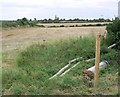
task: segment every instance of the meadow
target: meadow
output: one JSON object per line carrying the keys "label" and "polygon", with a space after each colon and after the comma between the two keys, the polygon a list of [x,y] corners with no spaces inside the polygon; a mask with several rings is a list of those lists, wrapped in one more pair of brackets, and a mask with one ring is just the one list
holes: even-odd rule
{"label": "meadow", "polygon": [[[2,52],[1,50],[2,56],[2,94],[5,95],[61,95],[92,95],[94,94],[93,89],[94,88],[90,87],[83,82],[82,72],[87,68],[93,66],[95,62],[93,61],[89,63],[82,61],[81,61],[79,65],[66,74],[65,76],[61,77],[57,77],[51,80],[48,80],[48,78],[55,74],[58,71],[64,66],[68,63],[68,61],[78,57],[82,57],[85,59],[95,58],[95,37],[97,33],[99,33],[103,35],[106,31],[105,26],[99,27],[73,27],[51,28],[42,28],[38,27],[24,28],[15,28],[3,29],[2,34],[2,41],[1,39],[2,45]],[[105,47],[104,42],[103,40],[101,43],[101,61],[107,59],[105,60],[110,60],[112,61],[111,66],[105,69],[100,75],[101,76],[100,81],[100,85],[98,89],[99,93],[103,95],[106,94],[114,95],[118,94],[118,73],[117,75],[118,69],[117,65],[118,63],[114,60],[119,57],[117,55],[117,51],[112,49],[108,50],[106,45]]]}

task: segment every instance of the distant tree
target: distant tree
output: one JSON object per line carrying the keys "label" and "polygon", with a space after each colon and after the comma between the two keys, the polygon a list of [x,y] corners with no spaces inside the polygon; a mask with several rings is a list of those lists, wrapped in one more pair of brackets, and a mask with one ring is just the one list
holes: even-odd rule
{"label": "distant tree", "polygon": [[49,18],[48,21],[52,21],[53,20]]}
{"label": "distant tree", "polygon": [[60,21],[65,21],[65,19],[60,19]]}
{"label": "distant tree", "polygon": [[[20,26],[36,26],[37,22],[38,21],[32,21],[32,19],[28,20],[28,19],[24,17],[25,18],[19,19],[17,19],[16,23]],[[36,20],[35,18],[34,20]]]}
{"label": "distant tree", "polygon": [[32,21],[32,19],[29,20]]}
{"label": "distant tree", "polygon": [[44,19],[44,21],[47,21],[47,19]]}
{"label": "distant tree", "polygon": [[37,21],[36,17],[35,19],[34,17],[34,21]]}
{"label": "distant tree", "polygon": [[53,21],[53,20],[49,18],[48,21],[48,23],[52,23]]}
{"label": "distant tree", "polygon": [[21,19],[24,21],[28,21],[28,19],[24,17],[24,18]]}

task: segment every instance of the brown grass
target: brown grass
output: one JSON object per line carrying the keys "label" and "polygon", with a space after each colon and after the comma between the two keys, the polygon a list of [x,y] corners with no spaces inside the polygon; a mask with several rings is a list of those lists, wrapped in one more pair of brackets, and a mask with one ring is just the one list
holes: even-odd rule
{"label": "brown grass", "polygon": [[38,27],[34,28],[17,28],[9,30],[10,29],[6,30],[3,30],[2,33],[2,41],[0,41],[1,42],[2,42],[3,51],[8,51],[21,49],[26,47],[32,44],[32,43],[41,42],[39,43],[47,42],[56,41],[64,39],[76,38],[81,36],[82,37],[92,37],[96,35],[98,33],[104,34],[105,30],[105,27],[76,27],[68,28],[70,27],[58,28],[41,28]]}

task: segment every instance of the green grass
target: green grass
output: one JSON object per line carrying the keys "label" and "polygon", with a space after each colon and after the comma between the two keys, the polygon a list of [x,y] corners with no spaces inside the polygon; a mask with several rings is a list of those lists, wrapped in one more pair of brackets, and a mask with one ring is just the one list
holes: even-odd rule
{"label": "green grass", "polygon": [[[27,48],[19,53],[16,59],[16,68],[3,69],[3,86],[2,93],[5,94],[20,94],[39,95],[37,94],[46,95],[90,95],[94,94],[92,88],[85,84],[84,84],[83,80],[82,73],[85,69],[90,67],[94,65],[94,61],[87,63],[83,61],[64,76],[62,77],[57,77],[51,80],[48,80],[48,78],[55,74],[57,72],[64,66],[69,62],[69,60],[79,57],[83,57],[85,59],[95,58],[95,39],[84,38],[84,39],[79,38],[77,39],[57,42],[49,44],[35,44]],[[101,75],[102,80],[101,81],[101,85],[99,89],[100,93],[106,93],[103,91],[107,91],[108,94],[115,94],[117,93],[116,88],[114,91],[111,87],[111,84],[116,84],[113,86],[117,86],[117,81],[116,83],[117,75],[114,74],[119,71],[118,70],[118,64],[116,60],[118,56],[117,51],[113,50],[107,50],[106,52],[105,46],[101,46],[102,49],[103,47],[103,51],[101,51],[101,60],[107,60],[111,62],[109,67],[102,71],[100,77]],[[104,82],[105,77],[110,74],[111,74],[110,79],[114,78],[114,81],[108,81],[108,80]],[[109,86],[109,90],[107,90],[108,85]],[[102,91],[101,87],[102,88],[104,89]],[[9,90],[9,92],[5,92]]]}

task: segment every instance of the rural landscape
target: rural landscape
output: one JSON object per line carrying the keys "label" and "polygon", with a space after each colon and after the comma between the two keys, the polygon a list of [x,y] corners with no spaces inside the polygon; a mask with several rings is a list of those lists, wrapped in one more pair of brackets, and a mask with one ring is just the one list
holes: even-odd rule
{"label": "rural landscape", "polygon": [[[36,18],[32,19],[26,17],[18,18],[15,20],[0,20],[0,26],[1,30],[0,37],[1,37],[0,42],[2,49],[0,49],[1,69],[1,78],[2,84],[0,86],[1,96],[10,95],[97,95],[101,96],[106,95],[114,95],[119,97],[120,93],[119,92],[119,81],[120,47],[120,17],[115,17],[111,19],[102,17],[100,18],[87,19],[77,18],[68,18],[70,19],[62,18],[61,19],[55,15],[55,18],[51,18],[39,19]],[[97,72],[96,66],[97,62],[96,60],[99,60],[98,66],[99,67],[97,87],[94,89],[97,76],[96,72]],[[103,61],[104,67],[100,67]],[[99,36],[99,44],[97,38]],[[99,59],[95,57],[99,55]],[[90,70],[90,74],[86,73]],[[95,70],[94,72],[93,67]]]}
{"label": "rural landscape", "polygon": [[[1,50],[2,57],[2,94],[5,95],[94,95],[93,88],[94,87],[90,86],[83,81],[83,71],[88,68],[95,64],[95,60],[88,62],[84,61],[95,57],[95,38],[98,33],[102,34],[101,35],[101,55],[100,60],[107,60],[110,62],[110,66],[101,72],[100,73],[100,85],[98,89],[99,94],[106,95],[118,95],[118,66],[119,64],[117,60],[119,59],[118,53],[118,45],[111,49],[107,49],[108,46],[112,44],[117,42],[120,38],[116,36],[115,40],[113,36],[104,36],[106,32],[113,30],[116,26],[116,32],[119,36],[120,27],[119,29],[120,24],[120,20],[118,19],[111,22],[88,23],[83,24],[81,23],[57,23],[59,24],[51,23],[42,23],[43,26],[37,26],[41,23],[36,23],[34,27],[31,27],[27,24],[22,26],[16,27],[2,27],[2,52]],[[77,66],[63,76],[54,78],[50,80],[48,79],[56,73],[63,67],[71,60],[80,57],[84,57]],[[72,25],[83,25],[79,27],[70,27]],[[54,27],[60,25],[65,25],[62,27]],[[63,27],[68,25],[69,27]],[[107,34],[112,33],[108,32]]]}

